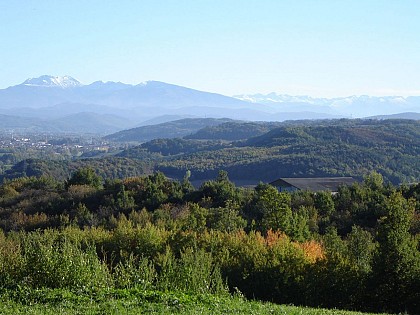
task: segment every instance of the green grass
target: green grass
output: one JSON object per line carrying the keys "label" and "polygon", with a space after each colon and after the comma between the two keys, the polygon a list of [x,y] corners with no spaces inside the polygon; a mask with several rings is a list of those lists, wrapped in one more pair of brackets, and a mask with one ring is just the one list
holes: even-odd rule
{"label": "green grass", "polygon": [[135,289],[131,290],[115,290],[93,294],[75,293],[63,290],[36,290],[16,292],[3,295],[0,301],[0,314],[113,314],[203,314],[252,314],[323,315],[346,315],[367,314],[367,313],[309,308],[273,304],[246,300],[239,296],[232,297],[228,296],[219,296],[207,294],[193,295],[182,293],[170,293],[155,291],[142,291]]}

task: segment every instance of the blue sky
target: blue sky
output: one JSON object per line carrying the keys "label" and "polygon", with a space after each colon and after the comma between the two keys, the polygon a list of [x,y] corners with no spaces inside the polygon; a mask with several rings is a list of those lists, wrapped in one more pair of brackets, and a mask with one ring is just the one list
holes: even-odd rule
{"label": "blue sky", "polygon": [[420,95],[420,1],[330,0],[271,0],[176,0],[118,0],[87,1],[69,0],[0,0],[0,88],[21,83],[27,78],[45,74],[58,75],[68,74],[86,84],[98,80],[137,83],[148,80],[156,80],[229,95],[248,93],[267,93],[272,92],[329,97],[366,94],[373,95]]}

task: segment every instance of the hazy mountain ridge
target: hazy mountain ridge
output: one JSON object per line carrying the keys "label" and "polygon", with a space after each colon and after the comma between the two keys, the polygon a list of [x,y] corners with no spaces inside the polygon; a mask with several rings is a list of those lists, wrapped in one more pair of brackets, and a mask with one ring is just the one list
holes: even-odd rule
{"label": "hazy mountain ridge", "polygon": [[[62,77],[42,76],[41,77],[27,80],[21,84],[0,90],[0,113],[8,115],[31,117],[44,119],[61,117],[82,112],[93,112],[99,114],[109,114],[119,116],[134,121],[139,125],[144,121],[150,120],[163,115],[170,115],[178,117],[212,117],[221,118],[226,117],[242,119],[265,119],[271,109],[263,105],[255,105],[230,97],[219,94],[205,92],[157,81],[150,81],[134,85],[126,84],[119,82],[107,82],[97,81],[87,86],[68,76]],[[120,129],[126,129],[134,126],[130,123]]]}
{"label": "hazy mountain ridge", "polygon": [[394,114],[388,115],[380,115],[368,117],[366,118],[373,119],[383,120],[388,119],[403,119],[420,120],[420,113],[412,112],[405,112],[403,113]]}
{"label": "hazy mountain ridge", "polygon": [[[142,125],[151,124],[187,117],[199,117],[226,118],[248,121],[277,121],[311,119],[330,119],[348,117],[361,117],[392,114],[404,112],[420,112],[420,97],[383,97],[355,96],[331,99],[300,96],[281,95],[274,93],[236,96],[236,98],[215,93],[211,93],[157,81],[149,81],[135,85],[118,82],[106,82],[98,81],[85,85],[70,76],[57,77],[45,75],[38,78],[31,78],[18,85],[0,90],[0,114],[35,119],[27,123],[26,130],[48,131],[52,128],[43,122],[53,120],[62,122],[62,126],[54,127],[54,131],[83,130],[96,133],[109,133]],[[85,121],[91,125],[74,128],[66,123],[66,116],[70,116],[79,114],[79,122]],[[16,117],[16,126],[10,118],[6,128],[26,128]],[[100,115],[116,116],[112,119],[99,118]],[[87,112],[91,113],[90,117],[81,118]],[[94,120],[92,114],[99,115]],[[169,117],[160,119],[163,115]]]}
{"label": "hazy mountain ridge", "polygon": [[12,131],[31,132],[52,133],[50,132],[72,133],[76,134],[85,133],[100,134],[105,135],[125,128],[131,123],[132,127],[135,124],[122,117],[109,114],[99,114],[91,112],[80,112],[71,114],[58,118],[56,117],[45,119],[34,117],[24,117],[9,115],[4,115],[0,114],[0,131]]}
{"label": "hazy mountain ridge", "polygon": [[149,81],[135,85],[126,84],[118,82],[107,82],[97,81],[87,85],[83,85],[78,81],[68,76],[61,77],[41,76],[42,77],[29,79],[21,84],[0,90],[0,109],[28,107],[31,108],[39,108],[57,105],[63,103],[74,103],[93,104],[128,109],[147,106],[152,108],[157,106],[162,107],[175,108],[195,106],[202,107],[219,107],[223,104],[232,108],[253,108],[255,107],[246,102],[230,97],[219,94],[200,91],[184,87],[157,81]]}
{"label": "hazy mountain ridge", "polygon": [[[118,131],[126,127],[130,122],[124,118],[117,116],[109,114],[99,114],[91,112],[79,112],[81,113],[72,114],[67,116],[52,120],[49,122],[57,131],[63,130],[74,133],[92,133],[105,134]],[[134,124],[132,121],[131,123],[133,126]]]}
{"label": "hazy mountain ridge", "polygon": [[351,116],[360,118],[368,116],[397,114],[403,112],[420,112],[420,96],[411,96],[407,97],[397,96],[380,96],[382,97],[364,95],[332,98],[316,98],[308,96],[293,96],[274,93],[269,94],[235,95],[236,98],[252,103],[258,103],[268,105],[276,108],[285,112],[294,111],[298,108],[305,110],[309,109],[314,112],[320,112],[347,116]]}

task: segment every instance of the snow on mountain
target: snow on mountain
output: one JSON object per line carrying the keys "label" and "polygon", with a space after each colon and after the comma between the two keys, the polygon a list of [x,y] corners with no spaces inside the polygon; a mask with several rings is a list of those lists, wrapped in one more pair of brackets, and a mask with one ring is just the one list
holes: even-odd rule
{"label": "snow on mountain", "polygon": [[311,104],[320,103],[320,101],[324,101],[324,99],[316,99],[309,96],[294,96],[283,94],[278,94],[273,92],[265,95],[264,94],[244,95],[236,95],[232,97],[253,103],[267,104],[276,103],[292,102],[296,103],[306,103]]}
{"label": "snow on mountain", "polygon": [[278,94],[273,92],[268,94],[257,94],[249,95],[245,94],[232,96],[235,98],[249,102],[254,103],[266,104],[277,103],[304,103],[318,105],[337,104],[335,105],[344,104],[350,104],[354,102],[368,102],[372,101],[379,102],[406,103],[407,101],[406,97],[396,96],[390,96],[378,97],[365,95],[357,96],[340,97],[332,98],[316,98],[304,95],[293,96],[285,94]]}
{"label": "snow on mountain", "polygon": [[85,86],[71,76],[54,76],[44,75],[38,78],[29,79],[19,85],[0,90],[0,113],[14,114],[26,108],[25,113],[35,114],[37,108],[37,116],[47,115],[57,117],[65,112],[75,113],[80,109],[89,108],[100,114],[115,114],[140,121],[151,119],[164,115],[211,117],[226,117],[245,120],[263,120],[280,119],[301,113],[302,119],[316,119],[322,114],[324,118],[341,117],[364,117],[378,115],[394,114],[404,112],[420,112],[420,96],[403,97],[397,96],[388,96],[378,97],[365,95],[334,98],[316,98],[308,96],[295,96],[272,93],[266,94],[240,95],[230,97],[215,93],[210,93],[180,86],[157,81],[148,81],[135,85],[118,82],[107,82],[97,81]]}
{"label": "snow on mountain", "polygon": [[289,111],[304,110],[327,113],[333,113],[347,116],[358,117],[362,117],[381,114],[391,114],[408,111],[420,112],[420,97],[387,96],[379,97],[366,95],[331,98],[315,98],[308,96],[292,96],[273,93],[268,94],[238,95],[232,97],[252,103],[265,104],[285,112]]}
{"label": "snow on mountain", "polygon": [[88,85],[84,85],[83,87],[87,90],[101,90],[114,91],[121,90],[123,89],[132,87],[132,85],[123,83],[121,82],[114,82],[110,81],[106,82],[100,81],[96,81]]}
{"label": "snow on mountain", "polygon": [[22,85],[28,86],[47,87],[59,87],[64,89],[69,88],[79,87],[83,85],[77,80],[68,75],[62,76],[56,76],[44,75],[37,78],[31,78],[22,83]]}
{"label": "snow on mountain", "polygon": [[321,113],[335,115],[339,114],[330,106],[329,100],[321,98],[315,98],[308,96],[294,96],[282,94],[273,93],[266,94],[242,95],[232,96],[235,98],[248,102],[255,104],[263,104],[271,107],[274,111],[281,112],[301,112],[303,111]]}

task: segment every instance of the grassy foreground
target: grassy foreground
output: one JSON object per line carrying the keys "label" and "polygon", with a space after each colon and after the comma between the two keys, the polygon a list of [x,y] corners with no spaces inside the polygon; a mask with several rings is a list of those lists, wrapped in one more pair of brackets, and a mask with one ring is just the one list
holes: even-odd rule
{"label": "grassy foreground", "polygon": [[240,296],[219,296],[207,294],[197,295],[191,295],[177,292],[173,293],[154,291],[126,290],[115,290],[86,295],[63,290],[52,290],[34,290],[2,295],[0,302],[0,314],[129,314],[282,314],[319,315],[323,314],[330,315],[346,315],[367,314],[367,313],[309,308],[273,304],[246,300]]}

